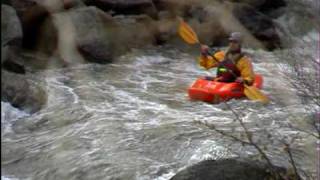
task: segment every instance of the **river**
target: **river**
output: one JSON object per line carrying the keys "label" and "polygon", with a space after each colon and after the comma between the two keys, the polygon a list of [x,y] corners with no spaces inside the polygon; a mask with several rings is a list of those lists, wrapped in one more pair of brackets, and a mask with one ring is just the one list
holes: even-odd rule
{"label": "river", "polygon": [[[236,121],[233,112],[223,103],[214,105],[201,102],[189,101],[186,89],[200,76],[214,74],[215,69],[209,72],[202,69],[196,64],[195,55],[182,52],[173,48],[157,48],[145,50],[134,50],[129,54],[122,56],[113,63],[105,65],[93,64],[85,64],[59,69],[51,69],[28,75],[30,79],[41,80],[48,93],[48,104],[40,111],[31,115],[14,108],[7,103],[1,102],[2,111],[1,130],[2,162],[2,179],[34,179],[41,180],[64,179],[113,179],[166,180],[185,167],[205,159],[216,159],[241,156],[253,156],[257,152],[251,147],[245,147],[220,135],[199,122],[206,122],[230,133],[240,133],[244,131]],[[283,139],[294,136],[298,137],[293,148],[298,167],[310,172],[315,172],[315,145],[316,139],[292,128],[290,124],[298,124],[309,132],[313,130],[304,122],[312,114],[283,76],[279,56],[274,52],[246,49],[251,55],[255,70],[264,76],[263,92],[271,98],[272,103],[265,105],[245,99],[228,101],[227,105],[243,116],[243,120],[258,142],[265,145],[271,158],[275,164],[288,166],[288,157],[284,155],[276,138]],[[267,133],[273,134],[274,138],[266,137]]]}

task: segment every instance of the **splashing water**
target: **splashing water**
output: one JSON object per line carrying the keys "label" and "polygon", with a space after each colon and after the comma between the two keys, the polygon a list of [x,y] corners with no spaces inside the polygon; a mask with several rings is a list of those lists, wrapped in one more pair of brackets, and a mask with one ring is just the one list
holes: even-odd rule
{"label": "splashing water", "polygon": [[[254,153],[253,149],[244,147],[236,143],[231,144],[229,140],[208,129],[208,127],[199,125],[195,121],[207,122],[215,125],[224,130],[241,132],[240,126],[234,122],[234,115],[223,103],[215,105],[189,101],[186,89],[197,77],[215,72],[206,72],[197,66],[193,57],[175,50],[162,50],[134,51],[130,54],[122,57],[115,63],[106,65],[87,64],[65,69],[48,70],[37,75],[47,82],[48,98],[48,105],[38,113],[27,115],[12,108],[6,103],[0,104],[5,110],[2,114],[2,125],[13,127],[9,134],[6,129],[1,135],[7,137],[2,140],[3,155],[2,162],[4,176],[11,175],[19,179],[154,179],[162,180],[167,179],[173,176],[175,172],[187,166],[205,159],[216,159],[236,156],[240,154],[250,155]],[[245,99],[228,101],[228,104],[243,114],[246,125],[259,136],[265,131],[274,132],[284,136],[298,133],[287,125],[297,120],[289,116],[293,114],[302,118],[310,114],[305,111],[294,89],[282,78],[278,67],[274,62],[278,60],[273,53],[249,50],[254,55],[253,59],[255,71],[263,75],[265,79],[263,91],[271,97],[272,103],[266,106]],[[306,156],[296,157],[303,166],[311,169],[315,167],[310,162],[313,151],[309,148]],[[307,146],[312,148],[313,139],[302,134],[301,146]],[[273,157],[280,164],[284,161],[279,157]],[[271,143],[270,146],[278,146]]]}

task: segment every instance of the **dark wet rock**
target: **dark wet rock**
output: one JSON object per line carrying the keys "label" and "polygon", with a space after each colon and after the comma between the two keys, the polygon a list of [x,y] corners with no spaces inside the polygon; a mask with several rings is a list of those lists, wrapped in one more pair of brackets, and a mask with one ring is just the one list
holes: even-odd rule
{"label": "dark wet rock", "polygon": [[273,50],[273,49],[281,47],[280,38],[276,30],[276,27],[271,18],[257,11],[253,8],[250,6],[243,4],[235,4],[234,6],[233,13],[236,18],[250,31],[253,36],[262,42],[265,47],[269,50]]}
{"label": "dark wet rock", "polygon": [[10,58],[13,53],[16,53],[21,46],[22,42],[22,28],[19,20],[15,10],[10,6],[4,5],[2,5],[1,16],[1,64],[3,69],[17,73],[24,74],[25,70],[21,62],[15,60],[11,58]]}
{"label": "dark wet rock", "polygon": [[[269,16],[273,18],[276,18],[285,13],[285,11],[283,11],[283,7],[284,7],[288,4],[283,0],[242,0],[241,3],[243,3],[247,4],[251,6],[256,10]],[[234,1],[232,2],[240,2],[238,1],[232,0]]]}
{"label": "dark wet rock", "polygon": [[[243,161],[232,159],[223,159],[221,160],[206,160],[199,163],[191,166],[179,172],[173,177],[169,180],[236,180],[256,180],[269,179],[271,176],[270,172],[265,164],[260,162],[252,161],[246,160],[248,161]],[[278,172],[285,172],[285,168],[278,168]]]}
{"label": "dark wet rock", "polygon": [[260,11],[267,14],[271,14],[273,12],[278,9],[286,6],[288,4],[283,0],[265,0],[263,4],[257,7],[259,10]]}
{"label": "dark wet rock", "polygon": [[1,82],[1,100],[5,102],[9,102],[11,105],[15,107],[23,110],[30,113],[33,113],[38,111],[46,104],[47,98],[46,92],[38,85],[35,83],[27,80],[25,76],[13,73],[11,73],[5,70],[2,70],[1,75],[2,73]]}
{"label": "dark wet rock", "polygon": [[97,7],[105,11],[112,11],[116,14],[127,14],[125,15],[132,14],[136,14],[134,15],[142,14],[146,14],[152,17],[157,17],[157,11],[152,1],[152,0],[103,0],[85,0],[86,5],[92,5]]}
{"label": "dark wet rock", "polygon": [[12,6],[16,9],[21,20],[24,34],[28,35],[23,37],[23,48],[36,51],[40,51],[49,55],[53,55],[57,47],[58,40],[57,33],[57,28],[53,22],[52,19],[53,14],[77,8],[85,6],[81,0],[52,0],[48,1],[30,0],[12,0]]}
{"label": "dark wet rock", "polygon": [[[281,46],[279,36],[276,30],[276,27],[270,16],[268,16],[260,11],[260,7],[264,7],[264,4],[271,2],[273,0],[264,0],[260,1],[256,0],[229,0],[234,3],[226,2],[217,2],[207,3],[192,1],[193,3],[183,1],[167,0],[155,0],[154,3],[159,11],[160,12],[165,12],[166,17],[180,16],[191,25],[198,35],[201,42],[217,46],[223,46],[227,45],[227,38],[230,32],[235,31],[241,31],[245,34],[247,31],[240,26],[242,25],[251,33],[246,35],[246,42],[249,42],[250,46],[272,50]],[[234,15],[236,21],[225,16],[226,12]],[[162,36],[159,36],[159,41],[164,42]],[[277,9],[281,4],[279,6],[275,6],[273,10]],[[160,13],[159,17],[163,17],[162,13]],[[229,9],[229,7],[233,7],[233,10]],[[283,11],[279,11],[278,15]]]}
{"label": "dark wet rock", "polygon": [[[64,60],[62,59],[57,56],[49,56],[46,54],[39,52],[27,51],[20,49],[13,49],[11,53],[9,53],[8,60],[9,61],[24,67],[25,71],[26,72],[33,73],[41,70],[53,68],[62,68],[66,66],[66,62],[62,61]],[[18,73],[20,72],[13,71],[13,72]]]}
{"label": "dark wet rock", "polygon": [[22,30],[20,20],[19,20],[15,10],[10,6],[6,5],[2,5],[1,10],[1,43],[2,47],[8,45],[20,46],[22,41]]}
{"label": "dark wet rock", "polygon": [[25,74],[25,69],[22,65],[7,61],[2,64],[2,68],[7,69],[5,70],[9,71],[20,74]]}
{"label": "dark wet rock", "polygon": [[6,60],[1,64],[2,66],[2,68],[8,71],[20,74],[25,74],[26,72],[24,67],[22,63],[14,60]]}
{"label": "dark wet rock", "polygon": [[25,118],[22,120],[14,122],[12,127],[15,132],[18,133],[23,133],[41,130],[47,129],[51,129],[60,128],[75,123],[83,122],[87,121],[91,116],[92,118],[92,113],[87,112],[84,108],[79,106],[71,107],[67,105],[61,105],[59,110],[57,110],[54,112],[45,114],[44,116],[38,117],[37,118],[31,117]]}
{"label": "dark wet rock", "polygon": [[265,12],[272,11],[282,7],[286,6],[286,2],[283,0],[229,0],[232,2],[238,2],[247,4],[255,8],[260,11]]}
{"label": "dark wet rock", "polygon": [[256,8],[261,6],[268,0],[230,0],[228,1],[239,3],[244,3]]}
{"label": "dark wet rock", "polygon": [[112,38],[115,43],[117,51],[121,53],[129,50],[133,48],[143,48],[157,44],[156,43],[156,39],[155,37],[158,30],[157,24],[149,17],[145,15],[140,15],[138,16],[130,16],[129,18],[124,16],[120,16],[114,17],[116,24],[117,29],[116,30],[113,37]]}
{"label": "dark wet rock", "polygon": [[45,19],[49,16],[49,12],[44,6],[40,4],[35,0],[11,0],[12,5],[16,10],[19,17],[21,21],[23,30],[23,34],[25,34],[25,36],[23,36],[23,47],[31,49],[35,49],[39,38],[40,28],[43,23],[44,23]]}
{"label": "dark wet rock", "polygon": [[182,1],[174,0],[153,0],[153,2],[156,8],[159,12],[161,11],[165,11],[169,12],[171,17],[175,17],[178,16],[183,17],[190,18],[190,11],[194,6],[198,7],[199,3],[195,2]]}
{"label": "dark wet rock", "polygon": [[11,5],[11,4],[10,0],[1,0],[1,4]]}
{"label": "dark wet rock", "polygon": [[39,28],[40,28],[38,32],[38,36],[36,44],[34,51],[37,51],[48,55],[49,56],[55,55],[54,54],[55,52],[58,47],[58,30],[56,26],[53,21],[52,16],[46,18],[43,22]]}
{"label": "dark wet rock", "polygon": [[23,13],[24,12],[29,11],[29,10],[34,8],[37,6],[41,6],[41,7],[46,9],[50,14],[55,13],[67,10],[68,9],[82,7],[86,6],[82,0],[11,0],[12,3],[11,3],[18,11]]}
{"label": "dark wet rock", "polygon": [[95,43],[89,42],[88,43],[84,42],[78,45],[78,47],[77,47],[79,51],[87,61],[92,62],[98,63],[102,64],[110,62],[112,58],[112,52],[108,46],[103,42],[99,41],[101,40],[96,40]]}
{"label": "dark wet rock", "polygon": [[[110,62],[112,59],[112,50],[109,38],[112,35],[107,31],[105,21],[107,14],[95,7],[79,7],[70,9],[64,12],[57,12],[49,16],[44,22],[41,27],[41,30],[39,34],[39,39],[37,43],[37,51],[49,57],[55,57],[42,62],[42,67],[54,67],[69,66],[75,64],[84,63],[85,61],[103,63]],[[54,62],[51,60],[55,59]]]}
{"label": "dark wet rock", "polygon": [[111,40],[113,35],[108,28],[112,26],[113,21],[111,17],[106,14],[102,11],[94,7],[86,7],[84,8],[80,8],[70,12],[69,15],[75,31],[74,33],[76,49],[83,55],[86,60],[90,62],[105,63],[111,62],[113,58],[113,46]]}
{"label": "dark wet rock", "polygon": [[142,48],[146,46],[156,44],[156,36],[159,31],[155,22],[148,15],[112,16],[93,6],[88,7],[77,8],[64,12],[55,13],[46,20],[47,25],[43,27],[39,35],[42,39],[38,41],[39,49],[43,53],[49,56],[51,55],[56,56],[68,65],[87,62],[102,63],[102,64],[112,62],[115,56],[123,54],[133,48]]}
{"label": "dark wet rock", "polygon": [[46,54],[42,53],[38,53],[31,51],[30,52],[23,49],[19,47],[10,46],[6,46],[3,48],[2,55],[2,69],[4,69],[8,71],[20,74],[25,74],[26,72],[30,72],[30,73],[49,68],[54,67],[63,67],[64,65],[62,61],[62,60],[57,57],[51,56],[47,56]]}
{"label": "dark wet rock", "polygon": [[200,6],[193,6],[187,11],[186,12],[185,16],[191,18],[197,19],[200,23],[202,23],[209,20],[211,18],[215,18],[213,17],[209,17],[209,13],[206,11],[204,7]]}
{"label": "dark wet rock", "polygon": [[107,63],[112,61],[115,56],[123,54],[133,48],[142,48],[146,46],[155,44],[155,35],[157,31],[156,23],[147,15],[137,15],[125,16],[121,15],[113,17],[95,7],[88,7],[75,10],[69,13],[71,21],[74,27],[75,35],[74,33],[76,48],[86,60],[86,61],[100,63]]}
{"label": "dark wet rock", "polygon": [[21,74],[25,74],[25,69],[23,61],[20,59],[13,58],[15,55],[19,53],[19,47],[9,46],[6,46],[2,47],[1,61],[2,69],[5,69],[9,71]]}
{"label": "dark wet rock", "polygon": [[84,1],[78,0],[63,0],[63,5],[64,9],[68,9],[75,8],[83,7],[86,5],[82,2]]}

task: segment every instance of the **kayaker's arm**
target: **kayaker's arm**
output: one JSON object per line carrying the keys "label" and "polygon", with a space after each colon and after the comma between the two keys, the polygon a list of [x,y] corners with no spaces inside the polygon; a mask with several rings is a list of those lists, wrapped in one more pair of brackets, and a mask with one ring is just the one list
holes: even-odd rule
{"label": "kayaker's arm", "polygon": [[[216,60],[221,61],[223,60],[224,56],[224,52],[220,50],[215,50],[217,51],[211,51],[210,53],[210,50],[207,54],[201,53],[200,57],[198,59],[200,67],[201,66],[208,70],[209,69],[214,68],[212,67],[217,67],[218,63]],[[213,57],[214,55],[214,59]]]}
{"label": "kayaker's arm", "polygon": [[213,59],[212,56],[208,55],[207,56],[201,55],[198,59],[199,65],[207,70],[212,68],[217,66],[216,65],[216,64]]}
{"label": "kayaker's arm", "polygon": [[251,63],[248,58],[248,57],[245,56],[239,60],[237,64],[237,68],[240,70],[241,76],[244,82],[245,83],[250,86],[251,85],[253,84],[255,75],[254,74],[253,67]]}

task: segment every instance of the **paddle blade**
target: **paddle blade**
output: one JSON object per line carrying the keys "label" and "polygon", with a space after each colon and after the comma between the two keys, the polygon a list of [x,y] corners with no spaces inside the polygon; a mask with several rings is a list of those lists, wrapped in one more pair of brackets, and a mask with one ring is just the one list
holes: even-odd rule
{"label": "paddle blade", "polygon": [[180,20],[180,25],[179,23],[178,33],[183,40],[190,44],[195,44],[199,43],[199,41],[197,35],[190,26],[181,19]]}
{"label": "paddle blade", "polygon": [[269,98],[265,95],[257,88],[253,86],[249,86],[245,85],[244,93],[249,99],[259,101],[263,103],[268,103],[270,102]]}

